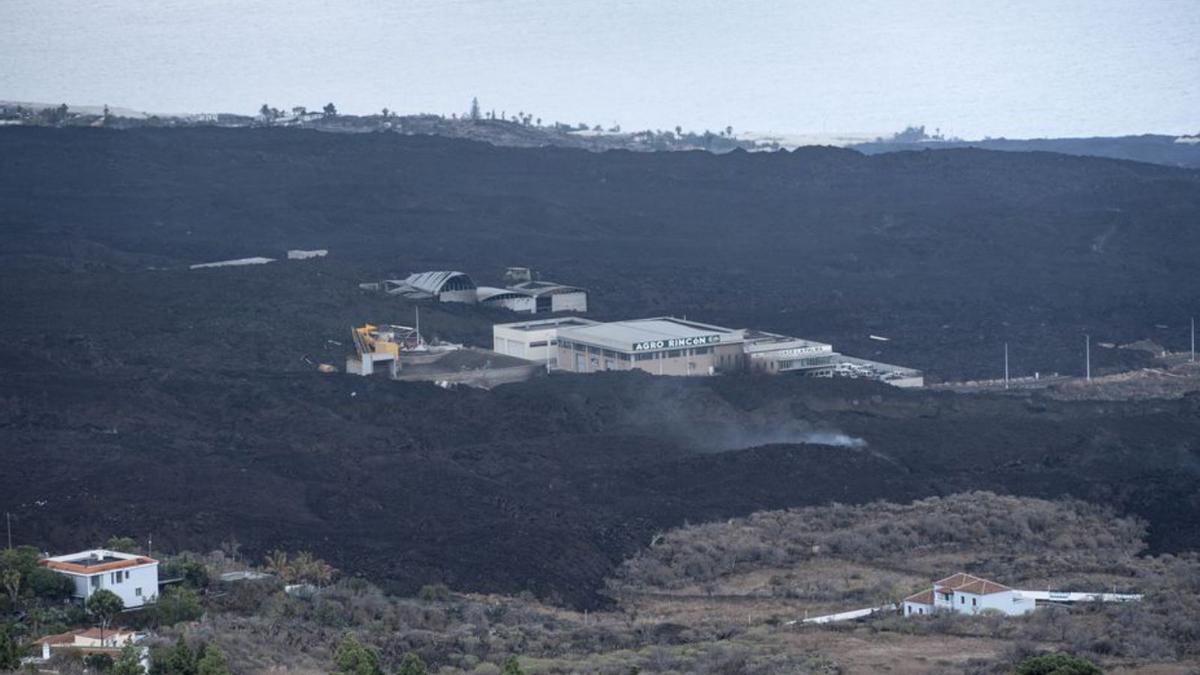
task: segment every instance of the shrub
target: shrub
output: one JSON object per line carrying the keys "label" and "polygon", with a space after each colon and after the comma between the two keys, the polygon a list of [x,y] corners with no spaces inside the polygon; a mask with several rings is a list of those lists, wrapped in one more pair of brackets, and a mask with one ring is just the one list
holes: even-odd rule
{"label": "shrub", "polygon": [[450,589],[444,584],[439,583],[422,586],[418,593],[418,598],[424,601],[431,602],[435,601],[439,602],[443,602],[448,600],[450,596]]}
{"label": "shrub", "polygon": [[210,582],[208,571],[204,564],[189,554],[185,554],[171,559],[163,563],[160,568],[160,577],[167,579],[182,578],[184,584],[190,588],[199,589],[207,587]]}
{"label": "shrub", "polygon": [[84,657],[84,664],[87,668],[102,672],[108,672],[112,667],[115,661],[107,654],[90,654]]}
{"label": "shrub", "polygon": [[353,635],[346,635],[335,652],[335,675],[383,675],[378,656],[374,650],[361,644]]}
{"label": "shrub", "polygon": [[1027,659],[1018,665],[1015,671],[1016,675],[1102,675],[1102,671],[1096,666],[1085,659],[1061,652],[1047,655],[1038,656]]}
{"label": "shrub", "polygon": [[396,675],[427,675],[427,667],[421,658],[416,653],[408,652],[404,656]]}
{"label": "shrub", "polygon": [[153,620],[160,625],[173,625],[181,622],[198,620],[203,614],[203,610],[196,592],[186,587],[174,586],[166,589],[159,598],[153,609]]}
{"label": "shrub", "polygon": [[518,658],[514,655],[506,660],[501,670],[501,675],[524,675],[524,671],[521,669]]}
{"label": "shrub", "polygon": [[0,626],[0,671],[16,671],[20,666],[20,654],[15,640],[9,633],[7,628]]}
{"label": "shrub", "polygon": [[222,651],[214,645],[208,644],[205,649],[203,656],[197,661],[196,668],[196,675],[230,675],[230,671],[225,657]]}

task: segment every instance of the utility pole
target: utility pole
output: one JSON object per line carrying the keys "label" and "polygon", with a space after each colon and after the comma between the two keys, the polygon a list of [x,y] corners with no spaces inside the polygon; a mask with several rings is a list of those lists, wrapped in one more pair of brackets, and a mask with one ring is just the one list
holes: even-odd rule
{"label": "utility pole", "polygon": [[1195,331],[1195,319],[1196,318],[1192,317],[1191,322],[1191,351],[1190,362],[1196,362]]}
{"label": "utility pole", "polygon": [[7,541],[7,547],[10,551],[12,548],[12,540],[11,517],[11,513],[6,511],[5,515],[6,517]]}
{"label": "utility pole", "polygon": [[1004,345],[1004,377],[1005,389],[1009,389],[1009,353],[1008,344],[1007,341]]}
{"label": "utility pole", "polygon": [[1086,379],[1089,383],[1091,381],[1090,360],[1090,335],[1085,333],[1085,367]]}

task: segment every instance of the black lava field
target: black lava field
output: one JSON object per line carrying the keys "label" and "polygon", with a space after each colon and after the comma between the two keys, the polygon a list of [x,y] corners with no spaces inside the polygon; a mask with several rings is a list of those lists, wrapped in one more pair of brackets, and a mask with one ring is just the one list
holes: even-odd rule
{"label": "black lava field", "polygon": [[[793,505],[906,499],[978,489],[1042,496],[1072,494],[1148,518],[1155,550],[1195,549],[1200,542],[1200,397],[1134,402],[1063,402],[1036,395],[1010,397],[899,390],[875,383],[751,377],[685,380],[626,374],[545,377],[487,392],[317,373],[315,363],[342,365],[351,324],[409,321],[412,305],[358,289],[357,283],[428,269],[461,269],[490,284],[506,265],[529,265],[551,279],[590,288],[595,319],[671,314],[825,340],[847,353],[920,367],[934,380],[997,375],[1004,342],[1009,342],[1016,374],[1080,371],[1083,334],[1113,345],[1148,339],[1172,350],[1187,346],[1187,319],[1200,303],[1200,171],[1125,161],[1038,153],[956,149],[871,155],[831,148],[726,155],[504,148],[432,137],[277,130],[0,128],[0,509],[14,512],[14,537],[45,549],[79,548],[111,535],[153,536],[157,547],[205,549],[236,538],[254,556],[274,548],[310,549],[339,567],[408,591],[435,580],[463,590],[521,591],[578,605],[596,604],[604,575],[663,528]],[[487,346],[491,323],[514,318],[501,312],[446,305],[421,309],[429,335]],[[280,257],[289,248],[328,248],[328,259],[192,271],[187,264],[252,256]],[[1092,366],[1102,372],[1147,364],[1145,351],[1097,347]],[[816,432],[865,440],[863,447],[808,445]]]}

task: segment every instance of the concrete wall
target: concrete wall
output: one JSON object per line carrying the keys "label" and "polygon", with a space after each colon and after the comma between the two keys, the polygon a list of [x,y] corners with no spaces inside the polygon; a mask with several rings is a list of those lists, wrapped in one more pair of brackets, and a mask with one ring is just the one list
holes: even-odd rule
{"label": "concrete wall", "polygon": [[493,329],[493,351],[503,354],[536,362],[543,365],[549,356],[552,368],[557,365],[557,327],[553,326],[532,330],[523,330],[508,328],[497,324]]}
{"label": "concrete wall", "polygon": [[557,312],[564,311],[583,312],[587,312],[587,294],[584,290],[574,292],[556,294],[552,295],[552,311]]}
{"label": "concrete wall", "polygon": [[499,307],[515,312],[532,313],[536,313],[536,298],[529,296],[522,296],[520,297],[498,298],[481,301],[481,304],[488,306]]}

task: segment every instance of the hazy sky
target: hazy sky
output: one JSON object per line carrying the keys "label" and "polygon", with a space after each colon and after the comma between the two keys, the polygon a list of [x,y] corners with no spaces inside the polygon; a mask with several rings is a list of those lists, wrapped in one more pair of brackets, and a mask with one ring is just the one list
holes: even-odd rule
{"label": "hazy sky", "polygon": [[335,102],[344,112],[463,112],[476,95],[486,109],[529,112],[548,121],[622,124],[626,129],[675,127],[795,132],[890,131],[917,122],[965,137],[1200,132],[1200,0],[1137,0],[758,1],[408,0],[0,0],[0,99],[116,105],[161,112],[254,112],[264,101],[279,108]]}

